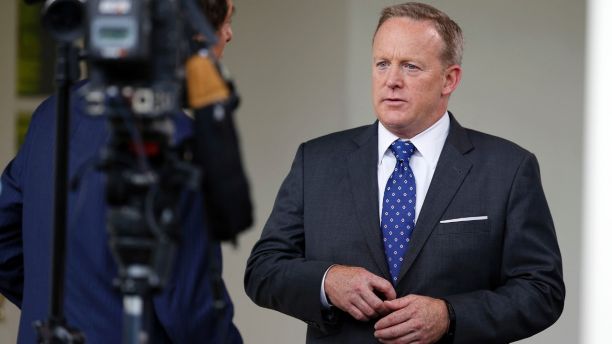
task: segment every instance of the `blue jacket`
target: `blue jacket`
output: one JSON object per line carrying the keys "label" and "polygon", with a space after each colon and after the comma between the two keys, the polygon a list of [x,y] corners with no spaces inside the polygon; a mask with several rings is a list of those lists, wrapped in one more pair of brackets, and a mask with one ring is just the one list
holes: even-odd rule
{"label": "blue jacket", "polygon": [[[35,343],[36,332],[32,325],[35,320],[48,320],[49,304],[53,209],[53,178],[55,130],[55,98],[51,97],[42,103],[33,115],[26,139],[15,158],[9,163],[1,177],[0,202],[0,292],[22,309],[18,343]],[[111,284],[117,273],[117,266],[109,250],[105,216],[104,175],[92,166],[109,137],[105,118],[94,118],[85,114],[82,99],[74,95],[71,105],[69,172],[71,180],[77,174],[81,174],[79,187],[69,194],[68,205],[67,254],[65,292],[65,314],[68,324],[84,333],[88,343],[121,343],[122,309],[121,295]],[[233,308],[226,290],[222,290],[229,307],[221,320],[214,311],[208,267],[208,240],[204,220],[201,195],[195,195],[183,208],[182,238],[171,277],[163,291],[154,298],[154,312],[159,322],[164,342],[183,343],[217,343],[224,332],[227,343],[242,343],[240,335],[232,322]],[[190,119],[181,114],[176,116],[176,140],[180,141],[191,135]],[[220,261],[221,250],[218,244],[213,244],[214,253]]]}

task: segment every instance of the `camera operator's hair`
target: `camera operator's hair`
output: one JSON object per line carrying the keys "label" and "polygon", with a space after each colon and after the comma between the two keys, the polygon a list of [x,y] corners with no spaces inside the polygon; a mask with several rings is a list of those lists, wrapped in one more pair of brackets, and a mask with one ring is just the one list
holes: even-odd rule
{"label": "camera operator's hair", "polygon": [[212,27],[216,30],[219,30],[225,19],[229,9],[228,7],[227,0],[199,0],[198,2],[205,15],[209,21]]}
{"label": "camera operator's hair", "polygon": [[458,24],[449,17],[443,12],[429,5],[415,2],[410,2],[406,3],[390,6],[383,9],[374,35],[375,36],[382,24],[388,20],[395,17],[404,17],[419,21],[432,21],[436,30],[442,39],[445,45],[441,55],[442,61],[450,65],[455,64],[461,65],[463,50],[463,36],[462,31]]}

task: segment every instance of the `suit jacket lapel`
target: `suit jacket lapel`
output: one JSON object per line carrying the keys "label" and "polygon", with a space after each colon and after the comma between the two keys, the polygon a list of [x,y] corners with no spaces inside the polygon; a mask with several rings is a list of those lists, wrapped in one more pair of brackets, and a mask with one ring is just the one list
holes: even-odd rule
{"label": "suit jacket lapel", "polygon": [[419,215],[416,226],[411,239],[411,243],[402,266],[398,284],[418,257],[419,253],[425,244],[436,225],[462,183],[471,168],[472,164],[464,155],[473,148],[465,129],[463,129],[450,113],[450,123],[449,134],[442,151],[433,177],[428,191]]}
{"label": "suit jacket lapel", "polygon": [[378,156],[377,121],[361,133],[354,140],[359,147],[347,156],[347,163],[349,179],[353,198],[355,211],[359,224],[359,229],[362,238],[366,241],[371,255],[378,268],[380,273],[388,279],[390,278],[384,252],[379,225],[378,204],[377,163]]}

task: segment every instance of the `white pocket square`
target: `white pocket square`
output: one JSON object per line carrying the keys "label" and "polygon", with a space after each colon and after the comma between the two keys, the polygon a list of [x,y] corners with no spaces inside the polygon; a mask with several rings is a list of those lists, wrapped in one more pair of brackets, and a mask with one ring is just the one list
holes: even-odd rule
{"label": "white pocket square", "polygon": [[487,220],[488,218],[488,216],[476,216],[474,217],[468,217],[458,218],[443,220],[440,221],[441,224],[448,223],[462,222],[473,221],[478,221]]}

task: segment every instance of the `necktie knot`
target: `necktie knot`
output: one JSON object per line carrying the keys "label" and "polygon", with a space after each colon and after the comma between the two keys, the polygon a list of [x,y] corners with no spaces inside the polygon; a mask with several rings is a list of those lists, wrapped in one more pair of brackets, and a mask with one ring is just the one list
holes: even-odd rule
{"label": "necktie knot", "polygon": [[402,141],[398,139],[392,143],[389,148],[390,148],[392,152],[395,156],[398,161],[408,162],[410,158],[416,150],[415,146],[409,141]]}

